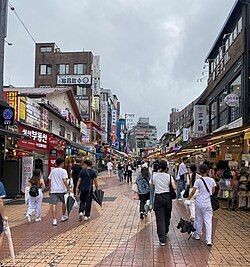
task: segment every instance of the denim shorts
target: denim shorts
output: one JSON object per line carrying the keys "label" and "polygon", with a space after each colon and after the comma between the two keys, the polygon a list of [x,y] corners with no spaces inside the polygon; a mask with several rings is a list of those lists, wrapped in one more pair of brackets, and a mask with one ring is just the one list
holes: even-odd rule
{"label": "denim shorts", "polygon": [[50,195],[50,199],[49,203],[52,205],[56,205],[58,202],[62,202],[64,205],[65,201],[64,197],[65,193],[51,193]]}
{"label": "denim shorts", "polygon": [[0,233],[1,235],[4,231],[3,224],[3,220],[1,214],[0,217]]}

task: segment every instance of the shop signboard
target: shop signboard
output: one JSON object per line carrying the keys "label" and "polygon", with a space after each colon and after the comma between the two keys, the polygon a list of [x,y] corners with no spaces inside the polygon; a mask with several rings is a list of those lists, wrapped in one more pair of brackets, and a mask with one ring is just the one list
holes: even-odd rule
{"label": "shop signboard", "polygon": [[107,140],[108,120],[108,102],[106,101],[102,101],[100,106],[101,110],[101,128],[105,131],[100,135],[102,135],[102,139],[106,144]]}
{"label": "shop signboard", "polygon": [[22,181],[21,190],[24,194],[25,193],[25,189],[28,185],[28,182],[31,177],[32,177],[33,171],[33,157],[22,157]]}
{"label": "shop signboard", "polygon": [[1,126],[12,125],[14,124],[14,116],[15,116],[14,112],[14,108],[3,105],[0,105],[0,124]]}
{"label": "shop signboard", "polygon": [[225,154],[225,160],[227,161],[231,161],[233,159],[232,154]]}
{"label": "shop signboard", "polygon": [[183,141],[186,142],[189,140],[189,128],[183,128]]}
{"label": "shop signboard", "polygon": [[19,108],[18,101],[18,92],[16,91],[5,91],[3,95],[4,101],[6,101],[10,106],[14,108],[15,114],[15,120],[18,120],[18,112]]}
{"label": "shop signboard", "polygon": [[21,122],[25,122],[26,120],[26,97],[20,97],[19,108],[19,119]]}
{"label": "shop signboard", "polygon": [[95,96],[93,97],[92,98],[92,110],[98,112],[99,112],[99,104],[100,106],[99,100],[99,96]]}
{"label": "shop signboard", "polygon": [[93,55],[93,78],[98,79],[100,79],[100,57],[99,55],[95,55],[94,57]]}
{"label": "shop signboard", "polygon": [[100,80],[97,78],[93,78],[92,83],[92,95],[97,96],[101,95],[100,94]]}
{"label": "shop signboard", "polygon": [[194,108],[194,134],[200,136],[198,135],[202,135],[206,133],[206,116],[207,118],[206,109],[206,105],[195,105]]}
{"label": "shop signboard", "polygon": [[242,161],[246,161],[250,162],[250,154],[242,154]]}
{"label": "shop signboard", "polygon": [[118,110],[114,109],[112,111],[112,125],[116,126],[117,120],[117,111]]}
{"label": "shop signboard", "polygon": [[125,114],[126,126],[127,130],[131,130],[135,125],[135,114],[129,113],[127,114]]}
{"label": "shop signboard", "polygon": [[40,128],[41,126],[41,110],[40,106],[34,99],[26,98],[26,118],[25,122],[30,125]]}
{"label": "shop signboard", "polygon": [[229,107],[238,107],[239,105],[239,96],[237,94],[231,93],[232,94],[228,94],[224,99],[225,104]]}
{"label": "shop signboard", "polygon": [[57,84],[60,85],[90,85],[91,83],[91,75],[58,75],[57,78]]}

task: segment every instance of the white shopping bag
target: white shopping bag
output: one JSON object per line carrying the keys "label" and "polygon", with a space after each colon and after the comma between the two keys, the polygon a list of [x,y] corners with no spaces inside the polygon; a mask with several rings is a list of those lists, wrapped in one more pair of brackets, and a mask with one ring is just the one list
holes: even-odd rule
{"label": "white shopping bag", "polygon": [[28,205],[29,197],[30,197],[29,193],[30,189],[30,186],[26,186],[28,187],[25,187],[25,204]]}

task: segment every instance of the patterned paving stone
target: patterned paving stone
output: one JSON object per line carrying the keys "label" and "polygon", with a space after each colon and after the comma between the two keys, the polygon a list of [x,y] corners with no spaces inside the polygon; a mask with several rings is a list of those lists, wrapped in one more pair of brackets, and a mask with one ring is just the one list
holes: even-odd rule
{"label": "patterned paving stone", "polygon": [[[192,239],[188,240],[188,235],[180,233],[176,226],[180,217],[187,217],[183,204],[174,201],[170,232],[167,239],[166,247],[160,247],[158,243],[154,213],[149,214],[145,220],[139,220],[138,203],[132,199],[131,185],[120,184],[117,177],[107,178],[105,175],[99,178],[101,186],[104,190],[106,199],[102,208],[94,203],[92,216],[90,221],[81,223],[77,221],[77,211],[73,211],[68,222],[61,223],[56,227],[52,227],[48,203],[44,204],[43,219],[41,223],[26,223],[23,219],[25,205],[12,205],[6,207],[6,213],[10,217],[14,244],[17,253],[15,266],[47,266],[51,267],[66,266],[163,266],[171,267],[186,266],[250,266],[250,253],[249,213],[241,212],[231,212],[224,210],[216,212],[213,223],[214,227],[214,244],[212,248],[205,246],[204,239],[197,241]],[[12,266],[8,254],[6,243],[0,254],[4,266]]]}

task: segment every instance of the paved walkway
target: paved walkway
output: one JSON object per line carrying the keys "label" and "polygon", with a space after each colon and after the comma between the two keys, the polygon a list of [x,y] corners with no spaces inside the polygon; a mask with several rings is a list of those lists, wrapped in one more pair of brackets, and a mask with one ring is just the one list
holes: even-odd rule
{"label": "paved walkway", "polygon": [[[149,214],[145,220],[139,220],[138,203],[132,199],[131,185],[120,184],[117,177],[108,178],[104,175],[99,177],[99,181],[105,193],[105,201],[102,208],[94,203],[90,221],[80,223],[77,219],[77,210],[71,212],[69,222],[59,223],[57,227],[51,226],[50,208],[46,196],[43,208],[43,217],[40,223],[28,223],[23,219],[26,208],[22,201],[15,202],[10,205],[6,205],[6,215],[10,217],[10,222],[16,254],[16,266],[56,267],[77,266],[159,266],[175,267],[194,266],[250,266],[250,213],[242,212],[231,212],[224,210],[216,211],[214,218],[214,244],[211,249],[205,245],[204,240],[198,241],[191,239],[187,241],[188,235],[180,233],[176,226],[180,218],[187,216],[182,203],[174,202],[170,232],[167,239],[166,247],[159,247],[158,242],[154,213]],[[5,266],[12,266],[8,253],[7,243],[0,252],[0,258]]]}

